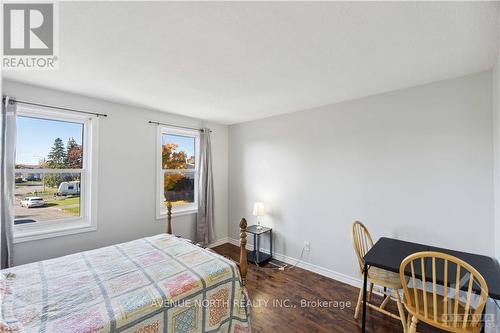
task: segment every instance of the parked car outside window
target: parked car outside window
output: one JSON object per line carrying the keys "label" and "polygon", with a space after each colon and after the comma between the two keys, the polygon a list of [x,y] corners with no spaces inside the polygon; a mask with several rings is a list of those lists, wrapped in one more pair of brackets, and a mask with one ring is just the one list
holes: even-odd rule
{"label": "parked car outside window", "polygon": [[36,207],[42,207],[46,204],[45,203],[42,197],[27,197],[22,200],[21,199],[20,205],[23,207],[29,208]]}

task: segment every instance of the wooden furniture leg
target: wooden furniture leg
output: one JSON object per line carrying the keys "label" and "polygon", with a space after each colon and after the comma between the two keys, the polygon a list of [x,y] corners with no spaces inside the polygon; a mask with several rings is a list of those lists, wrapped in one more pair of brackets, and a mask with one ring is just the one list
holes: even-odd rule
{"label": "wooden furniture leg", "polygon": [[390,300],[391,299],[390,294],[389,294],[386,292],[384,292],[384,297],[383,301],[380,306],[380,309],[385,309],[385,308]]}
{"label": "wooden furniture leg", "polygon": [[247,249],[246,251],[247,237],[246,230],[247,226],[247,222],[245,218],[242,218],[239,227],[240,225],[240,257],[239,268],[243,286],[246,286],[247,272]]}
{"label": "wooden furniture leg", "polygon": [[363,291],[363,290],[361,287],[359,291],[358,299],[355,310],[354,318],[357,319],[358,319],[359,315],[359,311],[362,303]]}
{"label": "wooden furniture leg", "polygon": [[[372,297],[374,285],[373,283],[370,283],[369,291],[368,300],[370,302],[372,301]],[[385,289],[385,287],[383,288]],[[385,290],[383,291],[385,292]]]}
{"label": "wooden furniture leg", "polygon": [[416,317],[414,316],[412,316],[411,324],[409,328],[408,333],[416,333],[416,329],[418,321]]}
{"label": "wooden furniture leg", "polygon": [[398,290],[394,290],[394,296],[396,299],[398,310],[401,321],[403,328],[403,332],[406,332],[407,330],[407,326],[404,309],[403,305],[401,301],[400,295]]}
{"label": "wooden furniture leg", "polygon": [[168,234],[172,234],[172,203],[169,201],[168,200],[166,205],[167,209],[167,218],[166,233]]}

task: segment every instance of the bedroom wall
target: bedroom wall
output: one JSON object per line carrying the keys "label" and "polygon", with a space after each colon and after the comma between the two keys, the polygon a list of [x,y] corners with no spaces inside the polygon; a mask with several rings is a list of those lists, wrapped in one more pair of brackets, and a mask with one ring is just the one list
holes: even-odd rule
{"label": "bedroom wall", "polygon": [[[492,73],[492,78],[493,124],[494,146],[494,197],[495,217],[494,215],[495,223],[495,251],[497,260],[500,260],[500,54],[498,54]],[[494,315],[494,318],[497,318],[496,328],[500,330],[500,308],[490,299],[487,305],[487,313]],[[498,332],[491,328],[490,332]]]}
{"label": "bedroom wall", "polygon": [[494,255],[493,150],[492,107],[492,73],[486,72],[477,74],[270,118],[229,126],[229,234],[232,239],[238,238],[237,220],[244,216],[253,224],[252,206],[255,201],[264,201],[268,211],[263,224],[274,227],[276,257],[285,259],[299,258],[304,241],[309,241],[311,251],[305,257],[305,267],[348,281],[357,281],[358,274],[350,238],[350,226],[355,219],[365,222],[375,239],[385,236],[489,255]]}
{"label": "bedroom wall", "polygon": [[[493,116],[494,120],[493,125],[494,133],[495,165],[494,176],[495,174],[495,224],[496,246],[496,256],[499,261],[500,259],[500,53],[498,53],[496,58],[495,65],[492,72],[493,104]],[[500,35],[499,37],[499,46],[500,44]],[[500,6],[499,8],[499,16],[500,14]]]}
{"label": "bedroom wall", "polygon": [[[3,93],[20,99],[53,105],[100,112],[109,114],[107,118],[101,118],[99,124],[99,143],[98,220],[97,231],[14,244],[14,263],[17,265],[126,241],[163,232],[166,220],[157,220],[155,215],[156,149],[156,126],[148,124],[149,120],[192,126],[202,126],[203,122],[199,120],[146,109],[123,105],[59,91],[4,80]],[[228,126],[209,123],[205,124],[213,130],[212,138],[216,223],[216,239],[227,239],[228,227],[228,144]],[[173,228],[175,233],[193,239],[195,231],[195,214],[173,217]]]}
{"label": "bedroom wall", "polygon": [[493,103],[493,121],[494,143],[494,182],[495,186],[494,188],[495,198],[494,202],[495,210],[495,251],[497,259],[500,260],[500,55],[499,55],[493,69],[492,79]]}

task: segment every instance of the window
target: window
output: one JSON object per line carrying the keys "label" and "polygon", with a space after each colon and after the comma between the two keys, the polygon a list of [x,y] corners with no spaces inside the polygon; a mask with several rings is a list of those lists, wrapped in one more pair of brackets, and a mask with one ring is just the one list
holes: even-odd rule
{"label": "window", "polygon": [[199,131],[187,130],[160,126],[158,138],[158,155],[157,218],[163,218],[166,213],[166,202],[169,201],[173,204],[173,214],[193,213],[197,211],[198,166],[198,159]]}
{"label": "window", "polygon": [[96,225],[95,214],[96,208],[94,169],[96,161],[91,158],[96,152],[94,145],[96,137],[96,130],[93,126],[94,119],[88,117],[41,107],[34,108],[18,105],[15,174],[15,202],[14,237],[16,242],[50,237],[78,232],[94,230]]}

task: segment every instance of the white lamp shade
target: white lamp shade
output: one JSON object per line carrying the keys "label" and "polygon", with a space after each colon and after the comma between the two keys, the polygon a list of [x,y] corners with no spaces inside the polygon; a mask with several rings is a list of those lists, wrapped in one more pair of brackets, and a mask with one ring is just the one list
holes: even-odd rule
{"label": "white lamp shade", "polygon": [[260,202],[256,202],[254,205],[253,210],[253,215],[256,216],[264,216],[264,204]]}

